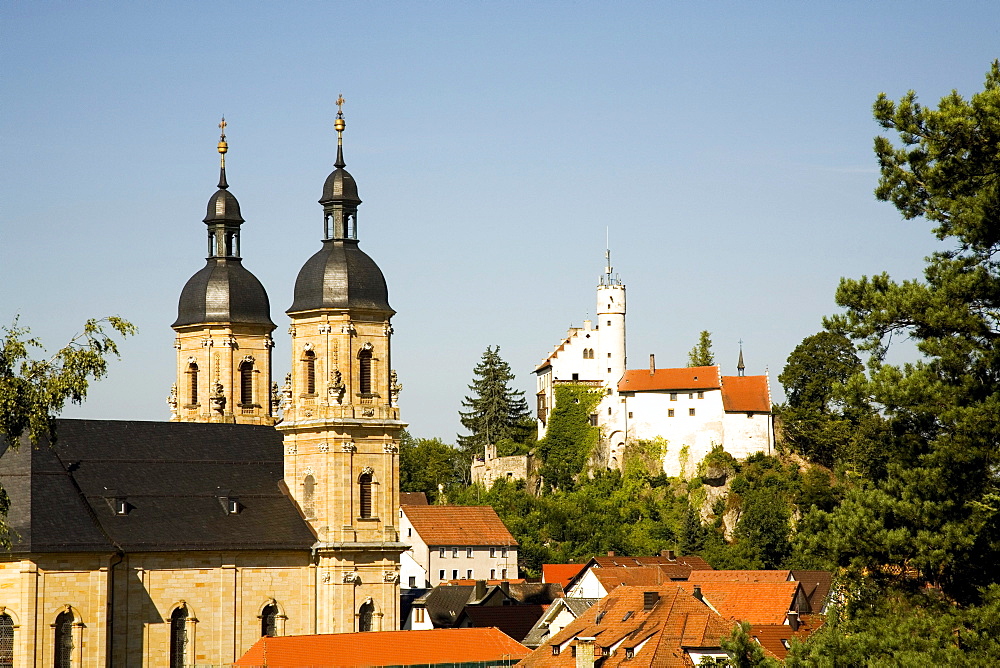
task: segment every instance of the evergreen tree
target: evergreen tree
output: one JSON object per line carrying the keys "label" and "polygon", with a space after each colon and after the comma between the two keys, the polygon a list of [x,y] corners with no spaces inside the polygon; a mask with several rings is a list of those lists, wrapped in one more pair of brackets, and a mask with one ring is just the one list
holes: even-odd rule
{"label": "evergreen tree", "polygon": [[458,447],[468,454],[483,452],[486,445],[494,444],[503,439],[522,441],[529,437],[533,426],[523,391],[511,389],[510,384],[515,378],[509,366],[499,355],[499,346],[487,348],[475,369],[473,383],[468,386],[473,394],[465,397],[461,405],[468,410],[459,412],[461,423],[471,434],[457,437]]}
{"label": "evergreen tree", "polygon": [[688,367],[705,366],[711,366],[715,364],[714,354],[712,351],[711,333],[706,330],[700,333],[698,342],[689,353]]}
{"label": "evergreen tree", "polygon": [[[820,533],[805,537],[811,549],[858,573],[896,573],[938,587],[962,602],[978,598],[977,588],[999,580],[995,565],[1000,557],[1000,450],[1000,250],[1000,65],[995,60],[986,78],[985,89],[967,101],[954,91],[934,109],[921,106],[912,90],[896,104],[881,94],[873,107],[878,123],[898,134],[898,144],[886,137],[876,137],[875,148],[882,171],[876,197],[893,202],[905,219],[925,218],[935,224],[934,234],[952,247],[928,257],[923,280],[892,281],[887,274],[842,281],[835,297],[845,313],[827,320],[827,327],[861,342],[860,348],[871,353],[868,378],[855,376],[848,385],[849,397],[859,406],[871,404],[886,427],[875,431],[870,447],[886,454],[884,478],[853,489],[833,513],[814,512],[807,522]],[[920,361],[902,366],[886,365],[884,357],[891,340],[912,340],[922,357]]]}

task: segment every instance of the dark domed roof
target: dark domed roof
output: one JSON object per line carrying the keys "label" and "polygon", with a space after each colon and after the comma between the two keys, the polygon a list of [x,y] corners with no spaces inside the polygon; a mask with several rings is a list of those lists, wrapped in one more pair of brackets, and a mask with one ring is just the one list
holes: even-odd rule
{"label": "dark domed roof", "polygon": [[382,272],[373,260],[358,248],[358,241],[351,239],[324,240],[322,249],[312,256],[301,269],[296,280],[294,292],[294,302],[287,312],[292,313],[324,308],[370,309],[395,313],[389,305],[387,286]]}
{"label": "dark domed roof", "polygon": [[240,223],[245,222],[241,216],[239,203],[233,194],[221,187],[210,199],[207,206],[207,214],[203,221],[207,223],[211,222],[226,221],[236,222]]}
{"label": "dark domed roof", "polygon": [[213,257],[208,259],[206,266],[189,279],[182,291],[178,307],[178,317],[171,327],[208,323],[222,323],[268,325],[272,328],[276,327],[271,320],[269,302],[265,289],[257,278],[242,266],[240,258]]}
{"label": "dark domed roof", "polygon": [[338,166],[327,178],[324,184],[322,197],[318,203],[325,204],[337,201],[352,204],[356,206],[361,203],[358,193],[357,185],[354,177],[341,166]]}

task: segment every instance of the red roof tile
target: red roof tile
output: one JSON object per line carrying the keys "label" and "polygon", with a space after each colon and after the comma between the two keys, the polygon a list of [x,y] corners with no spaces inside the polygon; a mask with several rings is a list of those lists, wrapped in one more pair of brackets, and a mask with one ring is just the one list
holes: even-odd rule
{"label": "red roof tile", "polygon": [[787,582],[791,580],[791,571],[787,570],[692,570],[687,580],[694,583],[711,582]]}
{"label": "red roof tile", "polygon": [[565,588],[572,579],[584,568],[585,564],[542,564],[542,581],[559,583]]}
{"label": "red roof tile", "polygon": [[690,367],[657,369],[651,374],[649,369],[626,370],[618,385],[619,392],[718,389],[721,385],[721,378],[718,366],[707,366],[703,367]]}
{"label": "red roof tile", "polygon": [[786,641],[790,646],[792,639],[796,638],[803,641],[824,624],[823,619],[816,615],[803,615],[798,630],[792,631],[791,625],[752,625],[749,634],[755,640],[768,652],[780,660],[784,660],[787,655],[789,647],[785,646]]}
{"label": "red roof tile", "polygon": [[404,506],[403,512],[423,541],[429,546],[517,546],[516,541],[491,506],[436,506]]}
{"label": "red roof tile", "polygon": [[724,376],[722,380],[722,394],[724,410],[728,412],[771,412],[771,406],[768,381],[768,376]]}
{"label": "red roof tile", "polygon": [[692,592],[694,586],[700,586],[703,599],[724,617],[739,621],[746,621],[752,624],[783,624],[789,611],[793,608],[799,588],[799,582],[689,582],[677,583]]}
{"label": "red roof tile", "polygon": [[425,665],[494,661],[523,658],[529,654],[530,650],[494,628],[466,628],[313,635],[260,638],[234,665],[246,668],[323,668]]}

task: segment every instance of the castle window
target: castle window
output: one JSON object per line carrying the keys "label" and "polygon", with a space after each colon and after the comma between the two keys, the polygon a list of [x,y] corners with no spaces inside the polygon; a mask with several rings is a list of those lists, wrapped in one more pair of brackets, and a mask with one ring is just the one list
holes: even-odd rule
{"label": "castle window", "polygon": [[668,409],[668,417],[673,417],[675,416],[675,412],[674,409]]}
{"label": "castle window", "polygon": [[57,616],[54,626],[55,632],[55,643],[54,652],[55,660],[54,664],[56,668],[72,668],[72,656],[74,647],[73,634],[73,616],[70,611],[65,611]]}
{"label": "castle window", "polygon": [[274,637],[278,635],[277,630],[278,607],[274,604],[268,604],[263,609],[261,613],[261,636]]}
{"label": "castle window", "polygon": [[695,408],[689,408],[689,416],[695,416],[696,410],[695,412]]}
{"label": "castle window", "polygon": [[306,394],[311,395],[316,395],[316,378],[315,365],[316,357],[314,352],[310,350],[305,352],[303,359],[305,366],[305,384]]}
{"label": "castle window", "polygon": [[678,396],[677,393],[670,393],[670,401],[677,401]]}
{"label": "castle window", "polygon": [[697,393],[698,399],[704,399],[704,393],[703,391],[700,391]]}
{"label": "castle window", "polygon": [[188,368],[189,382],[189,388],[190,404],[194,405],[198,404],[198,379],[199,371],[197,363],[191,363]]}
{"label": "castle window", "polygon": [[372,394],[372,355],[370,350],[363,350],[358,354],[359,362],[359,393],[364,394]]}
{"label": "castle window", "polygon": [[574,381],[578,381],[579,379],[579,374],[577,373],[573,373],[572,376],[572,380]]}
{"label": "castle window", "polygon": [[172,611],[170,619],[170,668],[184,668],[186,664],[187,634],[186,624],[188,615],[186,606],[182,605]]}
{"label": "castle window", "polygon": [[14,626],[13,620],[9,614],[0,614],[0,668],[13,668],[13,663]]}
{"label": "castle window", "polygon": [[240,364],[239,370],[240,374],[240,388],[241,404],[245,405],[249,405],[253,403],[253,362],[245,361]]}
{"label": "castle window", "polygon": [[358,632],[368,632],[373,630],[372,625],[374,613],[374,605],[370,599],[364,602],[359,609],[358,616]]}
{"label": "castle window", "polygon": [[589,424],[596,427],[598,422],[598,417],[596,413],[592,413],[589,417]]}
{"label": "castle window", "polygon": [[368,518],[372,517],[372,475],[369,473],[363,473],[359,479],[359,516],[362,518]]}
{"label": "castle window", "polygon": [[313,518],[315,514],[314,504],[314,500],[316,483],[315,478],[311,475],[307,475],[303,482],[303,510],[307,518]]}

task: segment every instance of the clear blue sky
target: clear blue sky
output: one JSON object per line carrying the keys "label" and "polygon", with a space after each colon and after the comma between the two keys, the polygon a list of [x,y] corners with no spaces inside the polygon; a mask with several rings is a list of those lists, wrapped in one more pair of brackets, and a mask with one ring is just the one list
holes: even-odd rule
{"label": "clear blue sky", "polygon": [[296,273],[321,242],[321,209],[316,202],[335,156],[334,100],[344,93],[346,159],[364,200],[359,216],[361,244],[385,272],[395,316],[394,361],[404,386],[401,403],[412,433],[453,440],[472,368],[487,345],[499,345],[529,397],[534,391],[533,370],[572,325],[591,315],[608,227],[615,267],[628,287],[628,365],[642,368],[654,352],[659,366],[682,365],[700,330],[711,330],[718,360],[733,373],[741,338],[749,375],[771,370],[772,388],[789,352],[836,308],[832,296],[840,277],[888,271],[896,278],[916,277],[935,243],[923,221],[906,222],[871,194],[876,182],[871,105],[880,90],[897,99],[911,87],[930,105],[954,88],[969,96],[980,88],[989,63],[999,55],[1000,4],[993,2],[424,3],[8,2],[0,4],[0,91],[0,323],[9,324],[16,315],[53,349],[71,337],[87,317],[120,313],[140,330],[84,405],[64,412],[70,417],[167,419],[166,397],[174,377],[173,321],[181,287],[204,263],[204,209],[217,181],[217,122],[224,112],[229,123],[228,180],[243,209],[243,263],[266,284],[277,324],[276,380],[289,368],[286,310]]}

